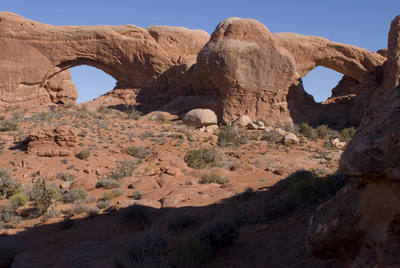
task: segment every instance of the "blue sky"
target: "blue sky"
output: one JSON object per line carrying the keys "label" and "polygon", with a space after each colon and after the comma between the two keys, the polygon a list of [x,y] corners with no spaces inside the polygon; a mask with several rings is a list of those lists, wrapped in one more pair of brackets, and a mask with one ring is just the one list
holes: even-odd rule
{"label": "blue sky", "polygon": [[[155,0],[151,1],[105,0],[71,0],[67,1],[29,0],[5,0],[1,2],[0,10],[13,12],[32,20],[55,25],[113,25],[132,24],[145,28],[151,25],[161,25],[182,26],[193,29],[203,29],[211,34],[219,22],[229,17],[239,17],[256,19],[268,27],[271,32],[293,32],[303,34],[321,36],[337,42],[355,45],[373,51],[387,47],[387,34],[389,30],[391,20],[400,13],[400,0],[367,0],[363,1],[341,0],[332,1],[310,0],[293,0],[289,1],[281,0],[264,1],[248,0],[244,1],[208,0],[201,1]],[[79,102],[88,101],[112,89],[116,80],[99,70],[89,67],[80,66],[70,69],[73,80],[78,88]],[[312,94],[317,101],[325,100],[330,94],[330,90],[335,86],[342,75],[322,67],[318,67],[304,78],[304,85],[307,91]]]}

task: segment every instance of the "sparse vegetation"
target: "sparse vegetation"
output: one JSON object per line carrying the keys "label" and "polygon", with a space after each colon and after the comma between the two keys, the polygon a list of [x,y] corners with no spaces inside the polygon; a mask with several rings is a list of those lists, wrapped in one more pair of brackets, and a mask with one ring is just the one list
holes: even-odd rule
{"label": "sparse vegetation", "polygon": [[1,122],[1,126],[2,125],[0,130],[3,131],[17,131],[19,128],[19,124],[16,118],[12,117],[13,118],[6,119]]}
{"label": "sparse vegetation", "polygon": [[351,128],[345,128],[340,132],[341,138],[342,140],[347,142],[350,141],[350,140],[354,135],[356,131],[357,130],[353,127],[349,127]]}
{"label": "sparse vegetation", "polygon": [[30,193],[31,198],[34,202],[34,206],[38,215],[41,215],[45,213],[50,206],[56,202],[59,196],[59,192],[58,188],[54,185],[50,184],[47,183],[45,178],[39,178],[34,185]]}
{"label": "sparse vegetation", "polygon": [[80,201],[86,199],[88,195],[88,193],[85,189],[77,188],[78,189],[73,189],[69,191],[65,194],[64,201],[67,203],[72,203],[76,201]]}
{"label": "sparse vegetation", "polygon": [[1,198],[8,198],[11,196],[16,194],[21,191],[21,186],[20,182],[16,179],[11,177],[8,172],[8,171],[4,169],[0,169],[0,194]]}
{"label": "sparse vegetation", "polygon": [[87,160],[90,156],[91,154],[89,149],[84,149],[80,151],[76,156],[78,158],[82,160]]}
{"label": "sparse vegetation", "polygon": [[230,181],[230,179],[222,176],[215,172],[210,172],[212,173],[206,173],[201,176],[201,180],[199,182],[200,184],[213,183],[223,184],[231,182]]}
{"label": "sparse vegetation", "polygon": [[125,148],[124,152],[129,155],[133,157],[135,157],[141,159],[145,158],[146,156],[150,154],[150,151],[146,148],[142,146],[131,146],[126,148]]}
{"label": "sparse vegetation", "polygon": [[103,187],[107,189],[117,188],[121,187],[120,183],[114,179],[102,179],[96,183],[96,188],[101,188]]}
{"label": "sparse vegetation", "polygon": [[219,149],[215,147],[212,147],[208,149],[202,149],[196,150],[196,149],[188,151],[184,158],[185,161],[189,167],[196,169],[203,169],[201,168],[220,166],[222,165],[222,155]]}

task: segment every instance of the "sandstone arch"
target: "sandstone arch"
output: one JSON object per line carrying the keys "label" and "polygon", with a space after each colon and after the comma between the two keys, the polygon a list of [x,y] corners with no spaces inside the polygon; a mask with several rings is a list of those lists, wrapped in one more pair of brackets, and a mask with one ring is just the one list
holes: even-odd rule
{"label": "sandstone arch", "polygon": [[[102,70],[116,79],[121,86],[134,88],[149,88],[165,70],[176,64],[175,57],[171,57],[164,49],[168,50],[168,44],[157,42],[147,30],[133,25],[113,26],[55,26],[39,23],[8,12],[0,12],[0,58],[2,62],[0,66],[0,102],[4,103],[46,100],[47,94],[43,87],[50,78],[71,67],[82,65],[89,65]],[[169,33],[174,39],[178,43],[191,38],[196,41],[184,51],[175,51],[175,55],[181,53],[181,62],[187,58],[194,57],[207,40],[208,34],[203,31],[194,31],[184,28],[168,27]],[[152,29],[153,35],[166,30],[165,28]]]}

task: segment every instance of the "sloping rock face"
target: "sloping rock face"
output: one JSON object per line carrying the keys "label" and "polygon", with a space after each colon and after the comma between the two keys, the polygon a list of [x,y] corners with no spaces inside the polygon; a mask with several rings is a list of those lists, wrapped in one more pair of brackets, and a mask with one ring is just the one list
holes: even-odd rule
{"label": "sloping rock face", "polygon": [[[186,58],[195,57],[205,41],[207,35],[201,31],[190,32],[192,30],[170,27],[166,28],[154,27],[151,32],[158,37],[160,44],[155,40],[147,30],[133,25],[113,26],[55,26],[39,23],[8,12],[0,12],[0,58],[2,63],[0,67],[0,106],[18,102],[33,103],[43,103],[49,101],[49,93],[45,86],[52,77],[69,68],[80,65],[89,65],[102,70],[116,79],[119,87],[128,88],[149,88],[154,81],[177,61],[177,53],[182,56],[181,62]],[[175,46],[168,44],[165,37],[166,32],[175,43],[194,41],[199,35],[201,40],[187,46]],[[67,90],[74,94],[70,98],[73,102],[76,94],[71,90]],[[71,89],[72,85],[64,85],[62,87]],[[54,95],[50,89],[51,101]]]}
{"label": "sloping rock face", "polygon": [[398,254],[400,247],[400,123],[399,111],[400,107],[400,16],[397,16],[392,22],[388,40],[388,61],[385,65],[384,85],[376,89],[366,110],[357,133],[348,145],[340,160],[340,167],[343,174],[351,178],[349,183],[332,199],[318,208],[310,222],[307,242],[309,251],[315,255],[324,258],[336,257],[342,260],[349,267],[400,267],[400,261]]}

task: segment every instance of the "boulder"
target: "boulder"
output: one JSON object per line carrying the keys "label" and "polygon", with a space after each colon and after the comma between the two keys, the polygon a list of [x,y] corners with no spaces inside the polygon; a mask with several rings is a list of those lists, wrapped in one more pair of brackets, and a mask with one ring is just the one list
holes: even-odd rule
{"label": "boulder", "polygon": [[76,180],[71,183],[69,188],[72,190],[73,189],[80,189],[78,188],[85,189],[86,191],[90,191],[94,189],[95,189],[95,184],[96,186],[95,179],[86,177],[84,178],[80,178]]}
{"label": "boulder", "polygon": [[215,125],[218,123],[216,114],[211,110],[207,109],[194,109],[185,114],[185,115],[182,120],[182,123],[197,128],[210,125]]}
{"label": "boulder", "polygon": [[240,116],[232,122],[232,126],[236,126],[244,128],[245,126],[246,128],[249,123],[252,123],[252,121],[250,117],[246,115],[242,115]]}
{"label": "boulder", "polygon": [[285,135],[283,139],[283,143],[286,144],[288,143],[297,144],[299,143],[299,140],[297,136],[293,133],[289,133]]}

